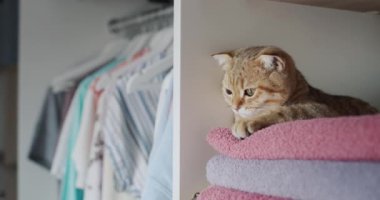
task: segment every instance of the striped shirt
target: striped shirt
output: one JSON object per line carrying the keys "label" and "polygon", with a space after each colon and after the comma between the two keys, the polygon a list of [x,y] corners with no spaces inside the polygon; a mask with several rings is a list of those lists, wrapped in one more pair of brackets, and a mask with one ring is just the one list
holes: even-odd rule
{"label": "striped shirt", "polygon": [[[119,79],[114,85],[107,88],[105,92],[105,103],[106,109],[102,120],[103,124],[102,128],[105,142],[105,147],[110,154],[115,178],[115,189],[120,192],[125,191],[132,193],[135,197],[139,198],[145,182],[145,177],[147,173],[149,156],[153,143],[153,137],[155,117],[160,91],[160,87],[153,87],[148,89],[142,90],[128,94],[127,89],[127,83],[130,77],[134,73],[130,73]],[[166,52],[162,52],[150,60],[141,65],[140,69],[145,67],[166,57]],[[161,85],[165,72],[154,79],[156,85]]]}

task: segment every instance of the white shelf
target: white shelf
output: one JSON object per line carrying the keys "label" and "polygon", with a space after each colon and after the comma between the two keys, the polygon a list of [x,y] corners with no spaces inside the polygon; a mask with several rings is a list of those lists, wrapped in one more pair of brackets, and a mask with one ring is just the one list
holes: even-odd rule
{"label": "white shelf", "polygon": [[272,0],[270,1],[275,1],[287,3],[301,4],[303,5],[316,6],[321,7],[338,9],[355,11],[364,12],[380,12],[380,1],[376,0],[324,0]]}
{"label": "white shelf", "polygon": [[205,170],[207,161],[216,154],[205,141],[206,136],[209,130],[216,127],[228,127],[232,125],[232,113],[225,104],[221,92],[221,84],[222,72],[209,55],[213,53],[243,47],[267,44],[279,46],[289,52],[294,58],[299,68],[313,85],[331,93],[351,95],[361,98],[380,108],[379,94],[380,88],[377,77],[380,73],[378,53],[380,49],[380,16],[330,9],[259,0],[176,0],[177,5],[182,9],[176,15],[179,22],[175,28],[178,32],[179,43],[176,47],[175,52],[181,52],[175,65],[181,78],[175,84],[181,86],[174,92],[181,95],[177,100],[180,107],[178,119],[180,123],[175,129],[175,134],[180,134],[180,159],[180,199],[191,199],[192,195],[208,185]]}

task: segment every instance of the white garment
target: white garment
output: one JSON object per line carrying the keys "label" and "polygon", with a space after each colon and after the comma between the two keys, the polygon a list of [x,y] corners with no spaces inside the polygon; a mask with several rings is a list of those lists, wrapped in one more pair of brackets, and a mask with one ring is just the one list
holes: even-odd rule
{"label": "white garment", "polygon": [[86,184],[84,190],[84,200],[101,200],[102,194],[102,182],[103,164],[104,148],[104,144],[102,136],[101,131],[99,131],[99,127],[96,123],[94,129],[94,134],[92,138],[89,155],[89,161],[87,171],[86,170],[87,173],[85,177],[86,179]]}
{"label": "white garment", "polygon": [[167,116],[169,115],[172,104],[172,99],[173,87],[171,82],[173,81],[173,70],[171,70],[167,75],[164,80],[162,84],[162,86],[159,99],[158,107],[156,115],[155,125],[154,130],[154,139],[152,140],[156,141],[159,134],[165,131],[166,124],[168,119],[165,117],[161,117],[163,116]]}
{"label": "white garment", "polygon": [[[125,192],[119,193],[115,191],[114,182],[114,175],[109,153],[105,152],[105,149],[101,129],[101,118],[95,117],[95,121],[93,130],[93,134],[90,151],[90,161],[87,170],[86,178],[86,182],[84,190],[84,200],[136,200],[133,196]],[[96,111],[98,116],[102,114],[104,110],[105,93],[102,93],[99,98]]]}
{"label": "white garment", "polygon": [[86,175],[90,160],[90,155],[89,157],[93,133],[93,129],[95,118],[95,112],[96,108],[95,101],[95,96],[92,91],[90,86],[90,89],[86,93],[83,112],[82,115],[82,122],[81,122],[77,140],[75,144],[75,148],[74,148],[72,157],[77,173],[76,187],[83,189],[85,187]]}
{"label": "white garment", "polygon": [[[63,124],[60,134],[58,143],[50,172],[52,175],[58,179],[62,179],[64,175],[65,166],[66,160],[66,156],[68,144],[70,128],[70,125],[73,119],[74,115],[74,106],[70,106]],[[78,97],[79,94],[76,92],[73,98],[72,102],[75,102]]]}
{"label": "white garment", "polygon": [[166,77],[163,83],[160,98],[155,125],[154,143],[149,160],[149,169],[147,179],[141,198],[143,200],[172,200],[172,156],[173,120],[172,104],[173,96],[173,83],[172,72],[166,76]]}
{"label": "white garment", "polygon": [[108,152],[106,151],[104,152],[103,167],[103,174],[102,193],[102,200],[136,200],[132,195],[126,192],[122,192],[120,193],[115,191],[114,186],[114,181],[112,164],[109,156],[110,156]]}
{"label": "white garment", "polygon": [[109,157],[110,156],[107,150],[105,150],[103,160],[103,169],[102,192],[102,199],[104,200],[108,199],[112,200],[115,199],[115,195],[113,177],[113,173],[111,161]]}

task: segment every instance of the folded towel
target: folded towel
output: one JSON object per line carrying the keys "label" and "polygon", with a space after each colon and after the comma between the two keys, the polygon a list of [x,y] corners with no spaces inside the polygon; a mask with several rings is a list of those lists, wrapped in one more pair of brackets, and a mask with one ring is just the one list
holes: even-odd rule
{"label": "folded towel", "polygon": [[197,199],[198,200],[285,200],[285,198],[281,198],[277,197],[263,195],[252,193],[244,192],[232,189],[222,187],[218,186],[210,186],[200,193],[200,194]]}
{"label": "folded towel", "polygon": [[265,129],[259,131],[242,141],[235,139],[228,128],[219,128],[210,132],[207,139],[211,146],[220,153],[234,158],[249,159],[292,159],[345,160],[380,160],[380,115],[367,115],[369,116],[330,118],[324,118],[308,120],[301,120],[273,125]]}
{"label": "folded towel", "polygon": [[223,156],[215,156],[207,163],[207,179],[211,184],[235,189],[242,191],[299,199],[334,200],[338,199],[353,200],[380,200],[380,163],[370,162],[327,161],[297,160],[242,160],[230,158]]}

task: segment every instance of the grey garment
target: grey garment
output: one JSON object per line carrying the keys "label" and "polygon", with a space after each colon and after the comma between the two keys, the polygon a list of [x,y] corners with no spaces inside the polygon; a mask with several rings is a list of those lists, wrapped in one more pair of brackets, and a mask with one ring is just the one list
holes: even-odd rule
{"label": "grey garment", "polygon": [[29,159],[46,168],[50,170],[54,157],[60,134],[61,128],[63,124],[64,120],[69,109],[77,87],[83,79],[95,72],[102,67],[107,65],[115,60],[115,58],[107,61],[92,69],[82,76],[75,79],[73,85],[69,87],[64,90],[58,92],[54,92],[52,88],[49,88],[47,92],[35,130],[34,137],[29,153]]}
{"label": "grey garment", "polygon": [[380,199],[380,163],[372,162],[358,162],[298,160],[242,160],[234,159],[223,156],[215,156],[207,163],[207,178],[210,183],[216,185],[248,192],[253,192],[263,194],[296,199],[319,200],[337,200],[341,199],[348,200],[376,200]]}
{"label": "grey garment", "polygon": [[45,98],[37,124],[33,141],[31,148],[29,152],[29,159],[39,164],[48,169],[50,169],[52,163],[59,137],[61,127],[63,123],[64,118],[67,112],[73,95],[71,95],[75,92],[76,86],[67,90],[60,92],[55,93],[50,87],[45,96]]}

